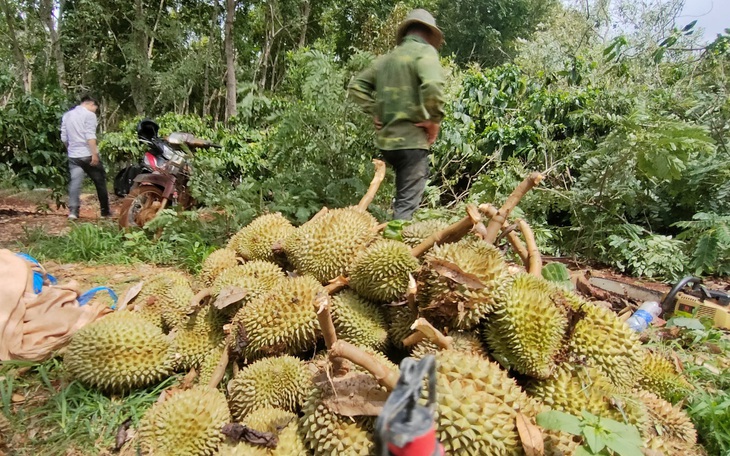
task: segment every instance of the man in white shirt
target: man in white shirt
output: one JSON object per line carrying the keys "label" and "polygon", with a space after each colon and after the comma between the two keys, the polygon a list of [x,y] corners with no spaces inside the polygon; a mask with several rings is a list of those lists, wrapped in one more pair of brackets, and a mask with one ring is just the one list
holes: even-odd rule
{"label": "man in white shirt", "polygon": [[97,122],[96,112],[98,108],[98,101],[88,96],[81,98],[80,104],[63,115],[61,127],[61,139],[67,149],[70,174],[69,197],[69,220],[78,219],[80,206],[80,193],[85,173],[91,178],[95,185],[100,205],[102,217],[111,217],[106,181],[106,173],[98,153],[96,134]]}

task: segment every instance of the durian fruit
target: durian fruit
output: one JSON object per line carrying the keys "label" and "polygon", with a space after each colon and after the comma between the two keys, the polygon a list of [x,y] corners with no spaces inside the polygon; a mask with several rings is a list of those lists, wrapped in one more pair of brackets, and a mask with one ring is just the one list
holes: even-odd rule
{"label": "durian fruit", "polygon": [[636,384],[645,353],[637,333],[629,328],[627,324],[619,319],[615,313],[605,308],[584,302],[571,293],[565,294],[574,311],[585,314],[575,325],[569,345],[569,352],[576,361],[597,369],[617,387],[623,390],[630,390]]}
{"label": "durian fruit", "polygon": [[237,266],[238,262],[235,250],[228,248],[222,248],[214,251],[204,260],[201,267],[200,276],[206,286],[211,286],[215,279],[225,270]]}
{"label": "durian fruit", "polygon": [[389,339],[393,345],[399,348],[404,348],[402,341],[413,333],[411,327],[418,317],[408,306],[396,306],[387,308],[386,310],[388,325],[388,333]]}
{"label": "durian fruit", "polygon": [[231,238],[228,244],[228,248],[232,248],[242,257],[247,260],[262,260],[272,262],[276,262],[276,257],[271,247],[278,242],[283,242],[295,229],[293,225],[284,217],[279,213],[273,213],[260,216],[238,232]]}
{"label": "durian fruit", "polygon": [[237,444],[225,443],[219,452],[217,456],[249,456],[253,455],[272,456],[298,456],[307,454],[303,441],[298,431],[298,417],[293,413],[281,409],[265,407],[251,412],[242,423],[246,426],[260,432],[265,432],[273,434],[279,439],[275,449],[267,449],[262,446],[257,446],[243,442]]}
{"label": "durian fruit", "polygon": [[134,306],[134,311],[138,313],[151,322],[162,328],[163,320],[162,316],[164,308],[173,307],[170,301],[177,299],[178,290],[185,290],[185,287],[190,288],[190,281],[182,274],[175,271],[167,271],[153,275],[144,281],[141,290],[131,302]]}
{"label": "durian fruit", "polygon": [[433,219],[423,221],[415,222],[403,228],[401,235],[404,243],[411,247],[415,247],[434,233],[444,230],[444,229],[450,225],[444,220]]}
{"label": "durian fruit", "polygon": [[176,393],[163,402],[154,404],[145,414],[140,422],[139,428],[140,446],[143,454],[193,456],[214,455],[223,439],[222,427],[231,420],[225,396],[217,390],[203,386],[197,386],[190,389]]}
{"label": "durian fruit", "polygon": [[214,372],[220,361],[224,350],[222,346],[217,346],[208,352],[200,363],[199,371],[197,379],[197,383],[203,385],[207,385],[210,381]]}
{"label": "durian fruit", "polygon": [[[459,332],[448,333],[453,340],[450,350],[476,355],[487,359],[488,355],[479,337],[475,334],[468,332]],[[421,359],[428,354],[435,354],[442,351],[436,344],[426,339],[415,345],[410,356],[417,359]]]}
{"label": "durian fruit", "polygon": [[298,411],[311,388],[312,374],[305,362],[291,356],[286,355],[261,359],[245,367],[229,382],[228,389],[231,408],[234,418],[238,421],[244,421],[248,414],[263,407],[275,407],[291,412]]}
{"label": "durian fruit", "polygon": [[582,411],[586,411],[600,417],[608,418],[621,422],[641,427],[645,420],[645,414],[642,405],[629,395],[619,393],[616,389],[603,375],[599,370],[565,363],[557,369],[552,378],[533,381],[527,388],[528,393],[548,408],[580,416]]}
{"label": "durian fruit", "polygon": [[172,371],[172,354],[170,339],[163,334],[160,328],[133,312],[125,311],[118,311],[81,328],[74,334],[64,356],[64,365],[69,374],[83,383],[106,391],[123,392],[153,384],[170,375]]}
{"label": "durian fruit", "polygon": [[172,329],[189,325],[190,316],[188,313],[191,309],[192,301],[195,294],[189,284],[176,284],[167,289],[163,295],[163,299],[161,303],[161,314],[163,323],[165,328]]}
{"label": "durian fruit", "polygon": [[336,332],[339,338],[358,346],[368,347],[378,350],[384,349],[387,343],[388,334],[383,311],[378,305],[366,301],[350,290],[346,290],[339,293],[332,298],[331,313]]}
{"label": "durian fruit", "polygon": [[[494,310],[496,297],[507,276],[507,269],[500,251],[493,246],[475,238],[470,238],[454,243],[434,246],[427,255],[418,278],[420,304],[424,313],[438,319],[446,318],[448,324],[458,329],[472,330],[481,320]],[[466,283],[461,283],[437,272],[438,265],[455,265],[472,279]],[[473,278],[477,280],[484,286],[472,287]]]}
{"label": "durian fruit", "polygon": [[345,417],[332,412],[323,400],[332,393],[329,382],[325,382],[312,389],[303,407],[303,415],[300,421],[300,432],[305,443],[314,456],[364,456],[371,455],[374,450],[373,430],[375,418],[368,416]]}
{"label": "durian fruit", "polygon": [[648,418],[643,435],[646,448],[661,451],[666,455],[694,455],[697,436],[696,431],[691,421],[684,411],[678,406],[674,406],[670,403],[649,392],[643,391],[639,393],[639,398],[646,408]]}
{"label": "durian fruit", "polygon": [[173,347],[175,354],[175,368],[185,370],[192,368],[199,368],[206,357],[213,349],[221,347],[225,337],[223,330],[223,320],[218,310],[210,306],[205,306],[189,317],[186,323],[176,328],[171,334],[173,338]]}
{"label": "durian fruit", "polygon": [[239,266],[225,270],[219,275],[213,283],[211,293],[214,296],[218,296],[223,289],[230,286],[234,286],[244,290],[246,294],[241,301],[241,305],[231,305],[225,308],[225,314],[232,315],[243,305],[261,297],[266,294],[275,287],[277,283],[285,277],[285,273],[277,264],[266,261],[258,260],[254,260]]}
{"label": "durian fruit", "polygon": [[316,294],[325,290],[316,279],[310,276],[301,276],[282,279],[273,291],[250,303],[237,312],[232,321],[232,329],[235,345],[244,347],[245,355],[250,358],[288,353],[293,354],[314,349],[320,330],[315,309]]}
{"label": "durian fruit", "polygon": [[573,456],[577,448],[581,443],[581,438],[566,432],[558,431],[553,431],[543,430],[544,454],[546,456]]}
{"label": "durian fruit", "polygon": [[4,414],[0,412],[0,451],[4,447],[9,445],[11,441],[12,435],[12,426],[9,420]]}
{"label": "durian fruit", "polygon": [[361,253],[354,262],[350,275],[349,285],[360,295],[368,299],[378,302],[389,302],[399,299],[407,292],[410,275],[415,272],[419,265],[418,260],[411,254],[411,250],[406,244],[393,240],[382,240],[376,242]]}
{"label": "durian fruit", "polygon": [[288,259],[300,274],[310,274],[323,284],[347,273],[354,260],[377,236],[374,229],[377,225],[376,219],[367,212],[352,207],[331,210],[310,220],[295,230],[285,241],[285,249]]}
{"label": "durian fruit", "polygon": [[495,358],[506,360],[508,364],[518,372],[537,378],[548,378],[557,366],[555,360],[563,348],[569,320],[568,315],[570,307],[557,289],[551,286],[543,279],[524,273],[515,276],[497,299],[496,309],[487,319],[484,335]]}
{"label": "durian fruit", "polygon": [[639,384],[643,389],[656,394],[669,402],[675,402],[686,396],[688,391],[692,388],[691,384],[687,381],[671,362],[661,355],[651,351],[647,351],[641,370],[639,378]]}
{"label": "durian fruit", "polygon": [[512,455],[521,453],[521,445],[516,425],[516,413],[520,412],[529,417],[534,417],[538,410],[537,406],[499,366],[479,356],[450,350],[435,353],[437,376],[437,436],[447,454],[477,456]]}

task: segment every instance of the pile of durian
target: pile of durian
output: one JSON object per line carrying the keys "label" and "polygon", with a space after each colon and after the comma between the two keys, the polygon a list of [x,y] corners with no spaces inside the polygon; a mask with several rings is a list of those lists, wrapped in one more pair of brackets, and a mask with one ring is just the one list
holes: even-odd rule
{"label": "pile of durian", "polygon": [[[551,409],[577,414],[583,411],[638,426],[646,448],[668,455],[697,453],[696,432],[685,413],[674,404],[690,387],[671,361],[645,348],[634,333],[612,312],[542,278],[532,267],[524,268],[507,262],[503,251],[493,245],[493,224],[499,232],[510,209],[500,210],[487,229],[474,213],[452,226],[440,221],[416,222],[403,229],[403,242],[382,238],[378,222],[366,209],[373,196],[371,191],[358,206],[323,210],[298,228],[278,213],[262,215],[233,236],[226,247],[211,253],[193,280],[178,272],[161,272],[128,292],[121,309],[77,331],[64,353],[64,365],[72,378],[115,395],[154,385],[174,374],[190,372],[183,384],[170,390],[144,414],[127,446],[134,454],[169,455],[375,455],[373,428],[378,409],[347,410],[337,405],[342,397],[353,399],[344,379],[358,379],[360,391],[387,397],[389,383],[370,375],[376,368],[397,379],[399,361],[406,356],[419,358],[432,353],[437,361],[438,406],[434,417],[438,438],[449,455],[524,455],[516,420],[519,413],[533,422],[538,413]],[[571,455],[581,442],[567,432],[543,431],[545,455]],[[353,350],[376,365],[362,367],[349,361]],[[535,265],[529,232],[525,233],[529,266]],[[342,341],[351,351],[336,351]]]}

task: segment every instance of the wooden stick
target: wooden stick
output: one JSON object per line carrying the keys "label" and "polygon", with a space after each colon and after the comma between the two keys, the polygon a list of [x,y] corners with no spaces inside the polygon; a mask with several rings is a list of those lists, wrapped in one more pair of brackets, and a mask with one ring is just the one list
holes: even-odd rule
{"label": "wooden stick", "polygon": [[368,190],[361,200],[357,207],[358,210],[366,211],[374,199],[380,186],[386,175],[386,164],[382,161],[374,158],[373,163],[375,167],[375,173]]}
{"label": "wooden stick", "polygon": [[537,172],[533,172],[522,181],[509,196],[504,204],[499,210],[491,219],[487,227],[487,236],[484,241],[494,244],[503,224],[511,212],[518,204],[527,192],[541,182],[543,178],[542,174]]}
{"label": "wooden stick", "polygon": [[418,331],[414,333],[403,339],[402,343],[405,347],[409,347],[417,344],[422,341],[426,339],[426,337],[424,333]]}
{"label": "wooden stick", "polygon": [[412,312],[416,313],[418,309],[417,308],[416,298],[417,292],[417,283],[413,275],[409,272],[409,279],[407,291],[407,295],[406,296],[408,305]]}
{"label": "wooden stick", "polygon": [[[527,269],[529,256],[527,248],[516,233],[509,231],[506,236],[512,247],[522,261]],[[479,206],[479,210],[488,217],[492,218],[498,212],[496,208],[490,204],[486,203]],[[503,231],[510,226],[507,221],[504,221],[502,227]]]}
{"label": "wooden stick", "polygon": [[202,305],[202,300],[212,295],[212,288],[205,288],[198,292],[191,300],[191,307],[187,313],[189,315],[197,311]]}
{"label": "wooden stick", "polygon": [[481,217],[478,212],[470,206],[467,209],[467,216],[451,225],[439,232],[434,233],[410,251],[414,257],[419,257],[422,255],[437,243],[443,243],[456,242],[468,233],[475,225],[481,221]]}
{"label": "wooden stick", "polygon": [[332,295],[343,289],[348,286],[349,282],[349,278],[341,275],[334,279],[326,286],[324,288],[328,295]]}
{"label": "wooden stick", "polygon": [[[338,341],[335,328],[332,319],[330,311],[331,304],[330,295],[324,292],[319,292],[315,300],[317,316],[327,348],[331,349]],[[345,368],[343,358],[334,356],[330,353],[330,361],[332,364],[334,376],[340,376],[346,374],[348,370]]]}
{"label": "wooden stick", "polygon": [[388,391],[392,391],[395,387],[399,378],[399,373],[389,368],[376,358],[363,350],[345,341],[339,340],[330,348],[330,356],[340,357],[348,360],[370,372],[381,386],[385,387]]}
{"label": "wooden stick", "polygon": [[528,251],[529,265],[527,268],[529,273],[538,277],[541,277],[542,263],[541,255],[537,246],[533,231],[529,226],[525,220],[519,219],[517,223],[526,241]]}
{"label": "wooden stick", "polygon": [[372,232],[377,233],[379,233],[383,231],[388,225],[388,223],[382,223],[372,228]]}
{"label": "wooden stick", "polygon": [[432,342],[442,349],[447,350],[451,348],[453,342],[453,338],[445,335],[437,329],[427,320],[423,318],[418,318],[410,328],[424,335],[424,338]]}
{"label": "wooden stick", "polygon": [[229,352],[230,340],[227,339],[220,359],[218,364],[213,372],[210,380],[207,387],[213,388],[217,388],[219,383],[221,382],[225,374],[229,361]]}

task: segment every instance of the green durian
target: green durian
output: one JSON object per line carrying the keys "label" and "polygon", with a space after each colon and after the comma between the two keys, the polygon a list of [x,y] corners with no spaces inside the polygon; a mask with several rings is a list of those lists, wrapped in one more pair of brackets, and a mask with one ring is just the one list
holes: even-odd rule
{"label": "green durian", "polygon": [[[134,305],[134,311],[138,313],[146,319],[159,327],[163,327],[163,310],[167,308],[171,307],[171,301],[177,300],[177,290],[190,288],[190,281],[182,274],[175,271],[166,271],[155,275],[144,281],[141,290],[130,303]],[[185,304],[189,305],[189,301]]]}
{"label": "green durian", "polygon": [[[476,355],[488,359],[488,355],[479,337],[475,334],[460,331],[449,333],[449,335],[453,340],[450,350]],[[417,359],[421,359],[428,354],[435,354],[442,351],[436,344],[428,340],[423,340],[414,346],[410,356]]]}
{"label": "green durian", "polygon": [[643,429],[644,446],[649,449],[663,451],[665,455],[696,455],[696,446],[697,434],[692,422],[685,412],[678,406],[672,406],[672,404],[650,392],[642,391],[638,397],[646,408],[648,419]]}
{"label": "green durian", "polygon": [[293,413],[279,409],[266,407],[256,410],[250,413],[242,423],[246,426],[260,432],[265,432],[273,434],[279,439],[275,449],[270,449],[243,442],[237,444],[225,443],[219,452],[218,456],[300,456],[308,454],[298,430],[298,417]]}
{"label": "green durian", "polygon": [[236,345],[243,348],[245,355],[250,358],[283,354],[294,354],[314,349],[320,333],[320,329],[315,309],[316,295],[325,290],[318,281],[311,276],[290,277],[280,281],[276,288],[269,293],[250,303],[237,312],[232,321],[232,331]]}
{"label": "green durian", "polygon": [[224,271],[220,274],[211,287],[211,295],[217,297],[223,289],[233,286],[241,289],[246,293],[239,305],[233,304],[225,308],[225,313],[232,316],[241,306],[261,297],[266,294],[274,288],[278,282],[286,277],[284,271],[277,264],[266,261],[258,260],[254,260]]}
{"label": "green durian", "polygon": [[225,336],[223,329],[223,320],[219,311],[211,306],[204,306],[195,313],[188,317],[186,323],[176,328],[171,334],[173,338],[173,347],[176,359],[175,364],[176,369],[187,370],[191,368],[198,368],[212,350],[222,346]]}
{"label": "green durian", "polygon": [[197,384],[206,385],[211,381],[213,374],[221,359],[223,352],[223,346],[217,346],[208,352],[200,363],[199,371],[197,379]]}
{"label": "green durian", "polygon": [[217,390],[203,386],[198,386],[191,389],[176,393],[163,402],[154,404],[145,414],[140,422],[139,428],[140,446],[143,454],[189,456],[214,455],[223,439],[222,427],[231,420],[225,396]]}
{"label": "green durian", "polygon": [[411,247],[415,247],[433,234],[443,230],[449,226],[448,222],[442,220],[435,219],[429,220],[415,222],[402,228],[401,235],[404,243]]}
{"label": "green durian", "polygon": [[190,316],[189,313],[192,308],[192,301],[195,295],[189,284],[175,284],[167,290],[162,301],[161,314],[164,327],[169,329],[173,329],[189,325]]}
{"label": "green durian", "polygon": [[514,277],[497,298],[495,311],[488,316],[484,331],[485,338],[491,350],[496,358],[506,360],[512,368],[523,374],[538,378],[549,378],[556,367],[556,360],[564,347],[571,309],[559,291],[542,279],[522,272]]}
{"label": "green durian", "polygon": [[413,333],[411,327],[418,317],[407,305],[386,308],[386,312],[388,324],[388,335],[390,340],[393,345],[399,348],[404,348],[402,341]]}
{"label": "green durian", "polygon": [[387,343],[388,334],[383,311],[379,306],[363,299],[350,290],[345,290],[332,297],[331,314],[338,338],[359,346],[368,347],[379,350],[384,349]]}
{"label": "green durian", "polygon": [[124,392],[156,383],[171,374],[173,360],[170,340],[158,327],[131,311],[117,311],[83,327],[74,334],[64,356],[64,366],[69,374],[83,383],[106,391]]}
{"label": "green durian", "polygon": [[543,430],[544,454],[546,456],[573,456],[577,448],[581,443],[581,437],[561,431],[553,431]]}
{"label": "green durian", "polygon": [[346,275],[355,259],[377,236],[375,229],[377,222],[375,218],[367,212],[352,207],[348,208],[330,210],[313,218],[295,230],[285,241],[285,250],[288,259],[301,275],[310,274],[323,284],[342,275]]}
{"label": "green durian", "polygon": [[237,232],[230,240],[227,247],[233,249],[245,260],[260,260],[272,262],[277,262],[277,258],[272,248],[276,243],[283,242],[295,229],[293,225],[284,217],[279,213],[273,213],[260,216],[254,220],[248,225]]}
{"label": "green durian", "polygon": [[291,412],[298,411],[311,388],[312,382],[312,373],[305,362],[291,356],[284,356],[265,358],[257,361],[243,368],[228,384],[228,391],[231,408],[234,418],[238,421],[245,420],[248,414],[263,407],[271,407],[278,408]]}
{"label": "green durian", "polygon": [[691,385],[682,375],[671,362],[661,355],[655,352],[647,351],[646,355],[642,364],[641,371],[639,378],[639,384],[642,389],[653,393],[670,402],[676,402],[687,395],[688,391],[692,389]]}
{"label": "green durian", "polygon": [[418,260],[412,255],[409,247],[404,243],[392,240],[381,240],[371,245],[356,258],[352,267],[349,285],[360,295],[368,299],[378,302],[390,302],[398,299],[408,292],[409,278],[417,269],[419,265]]}
{"label": "green durian", "polygon": [[230,248],[223,248],[213,251],[203,262],[200,272],[200,277],[206,286],[211,286],[215,280],[221,273],[227,269],[236,267],[238,265],[237,254],[235,250]]}
{"label": "green durian", "polygon": [[[418,277],[419,303],[425,316],[438,320],[445,320],[446,325],[459,329],[472,329],[495,308],[495,297],[499,292],[507,277],[507,269],[501,253],[497,248],[478,239],[464,239],[456,243],[433,246],[427,255]],[[462,281],[450,278],[448,274],[438,273],[439,269],[455,267],[468,275],[469,280]]]}

